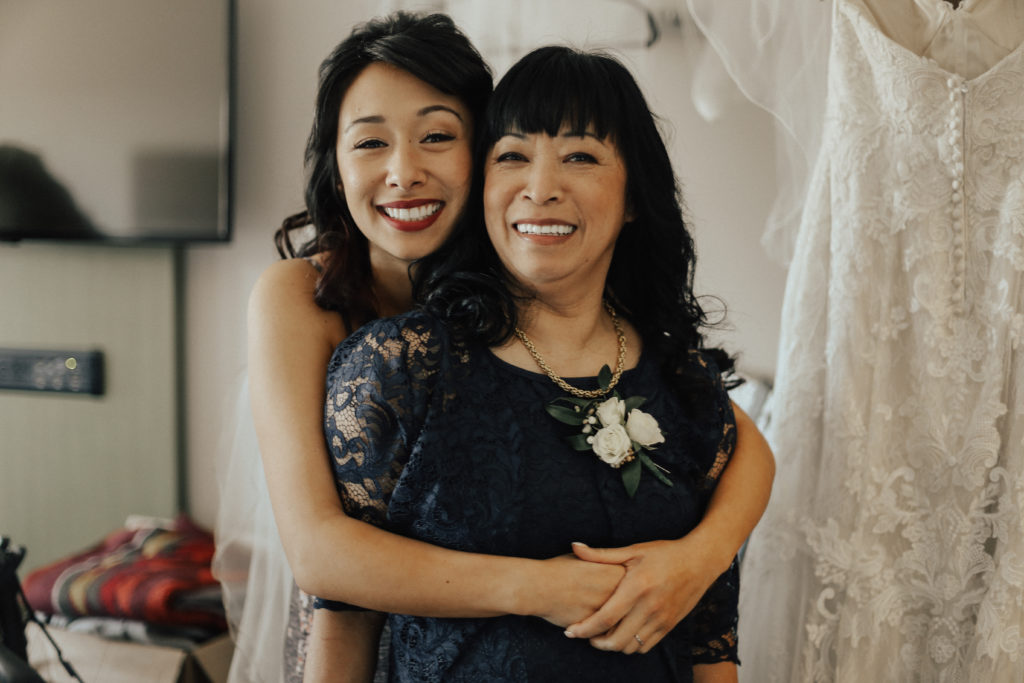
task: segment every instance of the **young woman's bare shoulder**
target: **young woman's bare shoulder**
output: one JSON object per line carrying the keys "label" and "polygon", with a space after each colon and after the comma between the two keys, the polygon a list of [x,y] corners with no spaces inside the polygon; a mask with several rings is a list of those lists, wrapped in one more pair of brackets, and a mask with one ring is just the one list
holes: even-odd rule
{"label": "young woman's bare shoulder", "polygon": [[261,294],[282,291],[291,292],[298,294],[300,290],[311,295],[314,291],[319,274],[314,266],[307,259],[295,258],[276,261],[267,267],[260,276],[253,292]]}
{"label": "young woman's bare shoulder", "polygon": [[341,317],[338,313],[322,308],[313,300],[319,273],[313,265],[304,259],[295,258],[278,261],[272,264],[262,273],[253,289],[249,302],[250,321],[254,319],[273,326],[284,325],[294,329],[302,329],[309,333],[322,332],[329,343],[337,344],[346,336]]}

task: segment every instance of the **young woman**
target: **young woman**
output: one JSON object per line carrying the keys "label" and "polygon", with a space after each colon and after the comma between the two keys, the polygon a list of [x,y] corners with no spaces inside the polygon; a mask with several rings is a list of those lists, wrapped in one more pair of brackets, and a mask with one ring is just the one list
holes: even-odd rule
{"label": "young woman", "polygon": [[[306,211],[287,219],[275,238],[283,257],[296,255],[291,238],[297,229],[313,225],[316,237],[298,249],[298,256],[275,263],[262,275],[249,302],[249,385],[260,449],[285,551],[296,565],[310,552],[304,531],[314,529],[325,517],[323,509],[337,510],[337,496],[330,485],[318,486],[328,474],[321,416],[327,358],[349,332],[378,315],[398,314],[412,306],[408,268],[411,261],[435,250],[464,212],[473,182],[471,148],[475,125],[491,92],[492,78],[482,58],[446,15],[414,15],[401,12],[358,26],[321,64],[315,116],[306,151]],[[233,681],[280,681],[291,578],[259,483],[247,485],[258,464],[251,461],[254,449],[236,449],[222,493],[215,569],[225,588],[225,599],[238,648],[233,662]],[[308,624],[295,627],[298,646],[287,648],[291,676],[301,677],[301,647]]]}
{"label": "young woman", "polygon": [[[701,526],[679,543],[684,547],[670,591],[650,591],[640,582],[626,582],[608,599],[632,551],[577,550],[588,562],[560,558],[543,563],[458,553],[391,534],[346,516],[331,481],[321,419],[327,361],[336,345],[355,328],[377,316],[398,313],[412,307],[409,264],[435,249],[466,209],[472,183],[470,142],[490,88],[490,75],[472,47],[446,17],[397,14],[359,27],[323,64],[315,120],[308,147],[307,213],[286,221],[286,228],[312,223],[318,238],[298,254],[307,258],[285,260],[269,268],[255,288],[250,305],[249,348],[252,408],[275,519],[297,584],[308,592],[391,610],[473,616],[481,612],[479,592],[494,593],[479,577],[545,580],[531,587],[537,605],[575,629],[580,638],[596,637],[593,644],[618,650],[631,645],[608,630],[627,612],[653,609],[684,615],[727,564],[762,512],[770,485],[770,456],[752,425],[744,424],[739,433],[741,446],[720,488],[722,500],[735,500],[739,514],[725,515],[713,505]],[[274,635],[267,635],[239,651],[238,662],[274,648]],[[372,656],[371,639],[347,650],[353,663]],[[390,575],[404,581],[405,589],[380,591],[378,580]],[[243,610],[249,612],[256,594],[264,604],[278,597],[252,588]],[[289,654],[303,654],[305,627],[299,626]],[[252,677],[268,674],[257,663],[249,667]],[[286,230],[279,234],[279,244],[290,254]],[[506,580],[500,591],[522,590]],[[349,615],[355,621],[373,619],[364,615]]]}
{"label": "young woman", "polygon": [[[388,566],[371,545],[368,532],[344,545],[345,565],[380,571],[369,585],[337,589],[349,602],[393,612],[391,678],[398,681],[734,680],[737,579],[728,561],[707,568],[718,580],[682,625],[680,564],[692,546],[684,535],[697,526],[736,447],[738,419],[745,442],[754,438],[733,410],[720,374],[733,366],[726,353],[703,347],[703,313],[692,291],[694,250],[682,218],[672,165],[640,90],[626,69],[609,57],[547,47],[524,57],[502,80],[492,100],[483,135],[486,144],[484,206],[487,230],[465,223],[439,253],[421,262],[419,274],[426,310],[368,324],[337,348],[329,364],[325,427],[339,493],[350,516],[431,545],[434,563]],[[585,554],[584,545],[625,547],[586,557],[625,568],[615,592],[630,595],[629,605],[599,626],[604,636],[587,643],[582,625],[572,624],[587,603],[561,598],[570,585],[548,559],[572,545]],[[592,576],[590,585],[600,601],[602,576]],[[317,669],[319,680],[336,680],[337,671]],[[462,551],[446,559],[434,544]],[[334,630],[330,645],[349,641]],[[317,613],[317,629],[332,619]],[[464,573],[475,561],[479,573]]]}

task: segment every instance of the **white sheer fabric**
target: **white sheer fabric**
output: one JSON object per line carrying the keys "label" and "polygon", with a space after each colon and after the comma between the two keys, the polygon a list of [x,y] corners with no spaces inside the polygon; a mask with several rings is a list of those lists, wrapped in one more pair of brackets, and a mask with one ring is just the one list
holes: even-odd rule
{"label": "white sheer fabric", "polygon": [[956,12],[941,0],[835,0],[828,67],[827,109],[787,284],[770,438],[780,465],[771,505],[748,548],[743,570],[740,629],[741,677],[753,681],[928,681],[1024,681],[1024,320],[1024,0],[966,0]]}
{"label": "white sheer fabric", "polygon": [[[820,146],[826,90],[830,26],[830,4],[819,0],[687,0],[689,11],[741,91],[754,103],[764,108],[776,118],[777,180],[779,194],[768,219],[762,242],[769,254],[785,265],[791,259],[810,174]],[[718,99],[731,93],[715,77],[708,77],[709,69],[720,68],[710,60],[695,72],[694,101],[697,110],[706,116],[724,106]]]}
{"label": "white sheer fabric", "polygon": [[229,683],[281,683],[285,677],[283,657],[290,595],[294,579],[287,563],[272,513],[249,404],[247,381],[243,380],[238,394],[234,434],[228,439],[218,464],[218,487],[221,495],[215,532],[216,550],[212,570],[222,586],[229,625],[236,649],[229,674]]}

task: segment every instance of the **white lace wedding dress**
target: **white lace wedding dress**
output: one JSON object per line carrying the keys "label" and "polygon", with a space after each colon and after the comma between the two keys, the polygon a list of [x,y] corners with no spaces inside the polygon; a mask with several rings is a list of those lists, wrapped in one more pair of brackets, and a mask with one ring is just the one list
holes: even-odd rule
{"label": "white lace wedding dress", "polygon": [[958,10],[939,0],[835,0],[824,128],[787,283],[771,432],[779,467],[772,502],[748,549],[742,573],[740,652],[743,680],[763,682],[828,681],[1024,682],[1024,167],[1024,3],[1019,0],[966,0]]}

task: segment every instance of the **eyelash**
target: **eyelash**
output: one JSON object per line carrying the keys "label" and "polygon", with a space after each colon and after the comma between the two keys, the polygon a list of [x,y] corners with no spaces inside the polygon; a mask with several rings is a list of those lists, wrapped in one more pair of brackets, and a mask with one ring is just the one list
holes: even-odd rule
{"label": "eyelash", "polygon": [[455,140],[456,136],[449,133],[435,132],[427,134],[424,138],[422,142],[434,143],[443,142],[447,142]]}
{"label": "eyelash", "polygon": [[497,162],[516,161],[525,161],[525,157],[517,152],[506,152],[499,155],[496,159]]}
{"label": "eyelash", "polygon": [[596,163],[596,159],[593,155],[586,153],[580,152],[570,154],[567,158],[568,161],[591,163]]}
{"label": "eyelash", "polygon": [[[566,156],[565,161],[575,163],[597,163],[596,158],[590,154],[581,152],[577,152]],[[521,154],[517,152],[506,152],[497,156],[496,162],[527,161],[526,158]]]}
{"label": "eyelash", "polygon": [[[425,135],[420,142],[430,144],[436,144],[455,140],[456,136],[449,133],[436,132]],[[370,139],[358,142],[354,146],[355,149],[379,149],[388,145],[380,139]]]}

